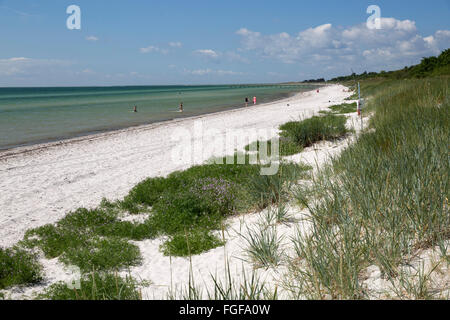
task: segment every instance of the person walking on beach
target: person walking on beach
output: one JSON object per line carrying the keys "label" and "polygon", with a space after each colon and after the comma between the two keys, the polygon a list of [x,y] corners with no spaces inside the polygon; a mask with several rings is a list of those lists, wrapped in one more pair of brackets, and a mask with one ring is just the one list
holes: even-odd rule
{"label": "person walking on beach", "polygon": [[245,99],[245,107],[248,107],[249,98],[247,96]]}
{"label": "person walking on beach", "polygon": [[180,102],[180,112],[183,112],[183,102]]}
{"label": "person walking on beach", "polygon": [[253,100],[254,105],[256,105],[256,95],[255,97],[254,95]]}

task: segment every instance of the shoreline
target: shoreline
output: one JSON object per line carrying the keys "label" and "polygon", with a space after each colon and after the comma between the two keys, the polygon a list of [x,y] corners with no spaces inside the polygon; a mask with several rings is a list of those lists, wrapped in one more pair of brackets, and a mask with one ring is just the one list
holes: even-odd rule
{"label": "shoreline", "polygon": [[[186,110],[184,114],[177,111],[173,111],[173,116],[158,117],[158,116],[139,123],[127,123],[114,125],[110,127],[106,126],[64,134],[51,136],[44,138],[38,138],[34,140],[25,141],[21,141],[0,146],[0,159],[3,152],[5,152],[20,148],[26,148],[34,146],[53,143],[96,135],[134,128],[142,126],[147,126],[165,122],[180,120],[193,117],[222,112],[231,111],[246,107],[241,103],[232,105],[228,104],[211,106],[210,109],[193,111]],[[312,88],[307,89],[303,87],[303,91],[295,91],[287,93],[281,93],[275,94],[271,97],[263,99],[261,103],[257,104],[261,106],[269,103],[273,103],[287,99],[288,99],[298,94],[312,90]],[[321,84],[317,87],[325,87],[327,84]]]}
{"label": "shoreline", "polygon": [[[221,110],[201,113],[196,115],[189,115],[167,120],[154,120],[156,121],[141,124],[122,127],[95,130],[77,134],[67,137],[51,138],[10,147],[0,148],[0,162],[6,158],[23,153],[27,153],[57,146],[65,145],[99,138],[106,137],[124,132],[136,130],[144,130],[156,128],[161,125],[181,122],[181,121],[198,119],[210,115],[214,115],[232,112],[243,109],[262,107],[275,103],[280,103],[286,100],[289,100],[305,93],[315,91],[313,90],[290,93],[288,97],[278,98],[255,105],[243,106],[232,106],[225,110]],[[330,85],[321,84],[320,87],[326,87]]]}
{"label": "shoreline", "polygon": [[[165,240],[165,236],[145,240],[129,241],[138,247],[143,259],[142,263],[132,267],[127,271],[119,270],[120,277],[131,276],[135,279],[147,281],[150,285],[140,288],[144,300],[165,299],[172,290],[182,290],[191,273],[203,289],[213,288],[214,284],[208,275],[216,274],[225,275],[229,271],[234,279],[240,279],[241,273],[252,274],[253,270],[252,262],[244,261],[245,251],[242,247],[243,238],[240,230],[245,226],[256,226],[266,213],[253,210],[245,214],[241,213],[228,218],[226,222],[227,227],[223,234],[225,244],[191,257],[193,269],[191,269],[185,257],[170,257],[163,254],[160,249]],[[224,114],[209,114],[202,117],[210,121],[219,120],[226,127],[229,119],[234,117],[240,121],[235,125],[239,128],[252,128],[251,115],[265,115],[261,118],[268,121],[256,121],[256,127],[264,128],[273,127],[299,117],[308,118],[331,105],[342,103],[348,95],[339,85],[324,89],[319,95],[312,91],[297,95],[290,100],[280,104],[269,104],[261,110],[255,107]],[[67,281],[70,277],[70,271],[58,258],[50,259],[40,256],[39,261],[44,270],[45,280],[35,286],[17,287],[4,291],[11,299],[29,299],[49,286],[59,281]],[[286,160],[295,163],[302,162],[311,166],[314,171],[331,157],[337,155],[353,141],[353,135],[334,142],[323,141],[304,149],[301,153],[286,157]],[[277,286],[280,274],[275,276],[272,269],[256,269],[256,275],[267,282],[268,289]],[[113,183],[127,184],[122,173],[116,177],[120,178],[117,182],[113,173],[109,169],[105,185],[100,183],[101,189],[106,188]],[[86,196],[91,199],[89,182],[84,177],[78,181],[86,190],[77,196],[79,201]],[[303,221],[306,213],[289,205],[287,208],[293,218]],[[55,218],[42,214],[34,218],[48,219],[50,223],[55,222],[69,212],[55,212]],[[287,224],[278,227],[283,234],[293,236],[296,229]],[[146,128],[138,133],[136,129],[131,131],[138,136],[153,131],[164,129],[164,124],[157,128]],[[347,120],[347,126],[355,128],[357,134],[358,129],[355,125],[357,117],[355,113]],[[123,221],[138,221],[144,216],[124,214]],[[60,187],[60,192],[70,197],[70,182]],[[175,171],[173,163],[156,163],[165,167],[167,173]],[[45,156],[45,152],[34,154],[21,154],[26,159]],[[69,151],[80,151],[75,143],[66,146]],[[302,229],[308,230],[310,226],[306,221],[299,224]],[[280,290],[279,299],[288,298],[287,292]],[[189,127],[196,119],[190,119],[183,124]],[[47,150],[50,154],[65,148],[61,147],[54,150]],[[43,224],[43,221],[34,221],[31,225]],[[156,155],[145,154],[151,159],[155,159]],[[287,103],[294,107],[295,111],[286,107]],[[2,162],[0,162],[0,181],[2,175]],[[11,242],[13,234],[5,235]],[[149,165],[152,170],[156,170],[158,166]],[[128,156],[136,149],[127,150]],[[127,137],[117,137],[117,141],[122,140]],[[288,242],[282,241],[282,246],[287,246]],[[275,121],[274,112],[280,118]],[[16,224],[15,236],[19,236]],[[20,167],[16,169],[20,171],[25,167]],[[103,138],[107,141],[111,136]],[[0,182],[0,192],[3,187]],[[128,167],[132,166],[128,160]],[[93,202],[92,206],[99,205]],[[48,207],[49,203],[42,206]],[[55,168],[57,172],[62,170]],[[229,262],[225,266],[224,261]],[[280,267],[282,273],[284,268]]]}
{"label": "shoreline", "polygon": [[[195,121],[202,121],[205,131],[212,128],[218,129],[224,137],[226,130],[253,129],[278,129],[279,125],[292,120],[309,117],[331,105],[339,103],[348,95],[339,84],[324,88],[318,93],[311,91],[301,93],[281,101],[238,109],[132,128],[75,139],[23,148],[15,149],[7,153],[0,153],[0,203],[2,203],[2,213],[0,217],[0,246],[8,247],[21,240],[26,230],[57,221],[68,213],[81,207],[88,208],[96,207],[103,198],[114,200],[123,198],[136,184],[149,177],[165,176],[172,172],[186,169],[193,165],[202,163],[203,155],[193,154],[193,162],[189,164],[174,163],[170,152],[180,144],[171,140],[171,136],[175,130],[181,127],[191,130]],[[234,149],[224,150],[224,156],[234,153]],[[243,149],[245,145],[238,145],[237,149]]]}

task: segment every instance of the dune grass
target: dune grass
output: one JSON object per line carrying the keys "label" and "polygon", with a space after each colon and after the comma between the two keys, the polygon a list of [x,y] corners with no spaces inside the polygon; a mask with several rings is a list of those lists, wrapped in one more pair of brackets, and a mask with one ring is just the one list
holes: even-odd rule
{"label": "dune grass", "polygon": [[[346,116],[336,115],[356,111],[356,103],[355,110],[348,111],[353,108],[354,104],[343,104],[338,106],[333,106],[332,112],[322,112],[324,116],[315,116],[311,118],[300,121],[291,121],[280,126],[279,156],[283,157],[297,154],[302,152],[304,148],[310,146],[318,141],[327,140],[333,140],[343,136],[348,133],[346,126]],[[264,146],[261,141],[256,141],[244,147],[246,151],[254,150]],[[271,157],[271,140],[266,141],[268,154]]]}
{"label": "dune grass", "polygon": [[203,290],[197,285],[192,270],[192,264],[190,269],[188,285],[184,288],[170,288],[167,298],[171,300],[225,300],[229,301],[238,300],[274,300],[278,299],[278,292],[277,288],[271,288],[265,281],[260,278],[254,269],[249,275],[243,266],[239,278],[232,276],[229,261],[226,257],[224,262],[225,268],[225,273],[220,275],[214,274],[210,275],[213,284],[212,288],[206,288]]}
{"label": "dune grass", "polygon": [[44,300],[142,300],[142,295],[140,289],[144,284],[139,283],[133,278],[128,276],[123,278],[114,273],[105,273],[94,272],[84,275],[80,281],[80,289],[70,288],[66,283],[62,282],[55,283],[45,290],[42,294],[38,295],[37,299]]}
{"label": "dune grass", "polygon": [[[402,279],[400,265],[405,262],[405,257],[419,248],[429,248],[435,246],[445,247],[444,241],[450,239],[450,216],[448,210],[448,181],[449,165],[448,152],[450,132],[450,108],[448,78],[430,79],[366,84],[374,94],[369,108],[375,112],[370,125],[372,130],[359,137],[358,142],[347,149],[316,180],[313,186],[314,197],[299,199],[310,209],[314,232],[308,235],[300,234],[294,242],[301,262],[299,266],[293,265],[296,286],[295,290],[310,298],[319,299],[326,297],[345,299],[357,299],[366,297],[360,278],[361,272],[370,265],[378,266],[387,279]],[[444,248],[443,256],[447,254]]]}
{"label": "dune grass", "polygon": [[283,251],[280,246],[280,238],[277,233],[276,227],[270,226],[262,227],[264,226],[259,226],[253,229],[247,228],[247,233],[241,235],[245,241],[247,246],[245,251],[249,258],[257,268],[264,268],[275,267],[279,265],[283,256]]}
{"label": "dune grass", "polygon": [[281,136],[291,139],[295,143],[303,147],[308,147],[319,141],[336,139],[345,135],[348,131],[345,125],[346,123],[346,116],[328,115],[323,116],[316,116],[300,121],[289,122],[281,126],[280,125]]}
{"label": "dune grass", "polygon": [[[302,152],[303,148],[301,145],[295,143],[290,139],[286,137],[281,137],[279,141],[279,156],[283,157],[284,156],[288,156],[296,154]],[[261,149],[263,145],[261,141],[256,141],[246,146],[245,149],[247,152],[251,150],[259,150]],[[267,155],[271,157],[272,149],[272,142],[273,141],[270,140],[266,141],[267,149]]]}
{"label": "dune grass", "polygon": [[16,246],[16,247],[4,249],[0,247],[0,289],[4,289],[16,285],[21,285],[37,283],[42,279],[42,268],[37,259],[36,255]]}
{"label": "dune grass", "polygon": [[330,111],[320,111],[319,113],[328,115],[333,114],[346,114],[353,113],[357,112],[357,104],[356,102],[354,103],[346,103],[338,105],[334,105],[329,107]]}

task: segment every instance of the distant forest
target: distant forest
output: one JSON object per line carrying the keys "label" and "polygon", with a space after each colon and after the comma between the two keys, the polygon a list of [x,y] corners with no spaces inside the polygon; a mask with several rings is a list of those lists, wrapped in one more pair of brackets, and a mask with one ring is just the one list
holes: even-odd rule
{"label": "distant forest", "polygon": [[[441,53],[438,57],[431,57],[423,58],[420,64],[404,68],[399,70],[386,72],[387,71],[375,72],[366,72],[359,74],[353,73],[352,75],[337,77],[328,81],[332,82],[339,82],[355,80],[361,80],[373,78],[386,78],[397,79],[420,78],[443,75],[450,75],[450,48]],[[321,78],[321,79],[304,80],[302,83],[314,83],[325,82],[325,79]]]}

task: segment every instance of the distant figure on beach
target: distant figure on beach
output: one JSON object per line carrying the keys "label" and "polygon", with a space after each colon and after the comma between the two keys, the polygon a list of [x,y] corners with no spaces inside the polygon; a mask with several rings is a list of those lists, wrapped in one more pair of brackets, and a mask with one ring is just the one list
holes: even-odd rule
{"label": "distant figure on beach", "polygon": [[180,108],[180,112],[183,112],[183,102],[181,102],[179,108]]}
{"label": "distant figure on beach", "polygon": [[256,105],[256,95],[255,97],[254,95],[253,100],[254,105]]}
{"label": "distant figure on beach", "polygon": [[318,88],[317,91],[318,94],[320,92]]}
{"label": "distant figure on beach", "polygon": [[137,106],[134,106],[134,108],[133,112],[135,112],[136,114],[137,110]]}
{"label": "distant figure on beach", "polygon": [[248,107],[249,98],[247,96],[245,99],[245,106]]}

